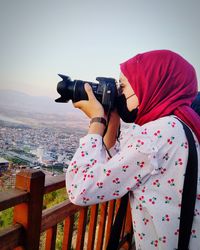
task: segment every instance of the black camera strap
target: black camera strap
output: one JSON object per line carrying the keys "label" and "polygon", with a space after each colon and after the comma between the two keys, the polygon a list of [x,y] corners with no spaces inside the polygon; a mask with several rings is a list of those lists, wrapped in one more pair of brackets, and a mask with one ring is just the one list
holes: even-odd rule
{"label": "black camera strap", "polygon": [[188,161],[186,169],[184,182],[183,189],[182,200],[180,217],[179,232],[178,246],[178,250],[188,250],[189,248],[189,244],[191,232],[193,221],[195,206],[197,190],[198,174],[198,166],[197,151],[193,135],[190,129],[182,121],[178,119],[182,124],[188,141],[189,150],[188,157]]}

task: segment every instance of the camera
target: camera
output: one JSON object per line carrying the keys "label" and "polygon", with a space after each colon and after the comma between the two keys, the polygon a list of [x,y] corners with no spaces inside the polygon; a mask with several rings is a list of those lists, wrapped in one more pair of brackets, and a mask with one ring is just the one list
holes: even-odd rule
{"label": "camera", "polygon": [[69,76],[59,74],[59,76],[63,79],[57,85],[57,92],[62,96],[55,100],[57,102],[67,102],[72,99],[72,102],[77,102],[81,100],[88,100],[88,97],[84,87],[85,82],[89,83],[92,88],[94,94],[97,99],[102,105],[103,106],[105,111],[110,111],[114,109],[117,96],[118,96],[118,90],[116,80],[113,78],[102,77],[98,77],[95,79],[99,82],[97,83],[79,80],[74,80],[73,82]]}

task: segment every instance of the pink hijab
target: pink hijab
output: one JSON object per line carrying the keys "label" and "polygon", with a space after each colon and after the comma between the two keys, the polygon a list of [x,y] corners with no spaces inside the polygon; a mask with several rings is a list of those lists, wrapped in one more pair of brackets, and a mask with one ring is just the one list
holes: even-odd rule
{"label": "pink hijab", "polygon": [[120,65],[122,73],[125,75],[131,85],[139,100],[139,111],[135,123],[142,125],[146,123],[168,115],[174,114],[186,123],[193,131],[200,142],[200,118],[190,106],[192,102],[197,94],[197,80],[195,71],[192,65],[179,55],[169,50],[157,50],[139,54]]}

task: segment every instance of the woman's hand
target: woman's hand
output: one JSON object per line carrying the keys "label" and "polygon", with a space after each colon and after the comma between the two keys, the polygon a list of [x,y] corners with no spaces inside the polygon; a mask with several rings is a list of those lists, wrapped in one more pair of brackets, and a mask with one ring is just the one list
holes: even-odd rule
{"label": "woman's hand", "polygon": [[84,87],[87,94],[89,100],[83,100],[73,103],[74,107],[77,108],[81,109],[89,118],[98,117],[105,117],[104,110],[103,106],[102,105],[96,98],[91,87],[88,83],[85,83]]}
{"label": "woman's hand", "polygon": [[[98,117],[104,117],[107,121],[107,116],[104,111],[104,109],[102,105],[96,98],[92,90],[91,86],[87,83],[85,83],[84,87],[87,94],[89,100],[82,100],[78,102],[73,103],[74,107],[78,108],[84,112],[89,118]],[[105,143],[108,147],[109,148],[115,144],[116,139],[119,126],[120,122],[120,118],[116,110],[115,110],[111,112],[110,118],[108,126],[107,131],[104,137],[104,141]],[[105,126],[102,124],[98,123],[94,123],[90,125],[89,133],[96,133],[102,135],[104,134]]]}

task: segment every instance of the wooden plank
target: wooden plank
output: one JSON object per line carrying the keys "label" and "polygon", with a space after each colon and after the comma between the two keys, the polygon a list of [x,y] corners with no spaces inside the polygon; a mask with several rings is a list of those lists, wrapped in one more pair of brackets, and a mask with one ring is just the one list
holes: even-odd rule
{"label": "wooden plank", "polygon": [[133,230],[132,225],[132,217],[130,203],[129,201],[128,203],[126,216],[125,229],[125,233],[131,232]]}
{"label": "wooden plank", "polygon": [[0,211],[1,211],[14,206],[21,203],[26,202],[28,201],[28,197],[29,197],[28,193],[24,191],[16,189],[13,189],[3,192],[0,193]]}
{"label": "wooden plank", "polygon": [[[127,250],[132,249],[132,244],[131,246],[133,233],[132,226],[132,220],[130,204],[128,201],[128,204],[125,219],[124,217],[122,229],[120,237],[119,248],[122,249]],[[117,202],[116,211],[119,209],[119,206],[121,202],[121,200],[120,198]]]}
{"label": "wooden plank", "polygon": [[74,216],[73,214],[72,216],[68,217],[65,219],[64,230],[64,234],[63,241],[62,250],[69,250],[71,249],[71,245],[73,232]]}
{"label": "wooden plank", "polygon": [[46,241],[45,250],[55,250],[56,248],[56,241],[57,229],[57,225],[56,225],[51,228],[47,230],[46,237]]}
{"label": "wooden plank", "polygon": [[104,236],[105,228],[106,220],[107,210],[108,202],[105,202],[101,204],[100,216],[99,225],[98,236],[97,241],[98,243],[97,242],[96,250],[99,250],[103,249]]}
{"label": "wooden plank", "polygon": [[98,204],[91,206],[90,216],[90,220],[88,234],[88,239],[87,250],[92,250],[94,249],[94,245],[96,232],[97,221],[98,213],[98,206],[99,208]]}
{"label": "wooden plank", "polygon": [[126,213],[123,219],[121,232],[120,237],[120,239],[122,239],[124,235],[125,225],[126,218],[127,214],[127,210]]}
{"label": "wooden plank", "polygon": [[14,206],[14,223],[19,223],[23,225],[25,230],[26,237],[25,238],[25,243],[24,247],[29,250],[39,250],[40,237],[41,219],[42,215],[43,197],[44,180],[45,176],[42,171],[26,170],[21,172],[17,174],[16,179],[16,187],[22,190],[29,192],[29,199],[28,203],[24,203]]}
{"label": "wooden plank", "polygon": [[23,245],[24,239],[24,231],[22,226],[18,224],[16,224],[2,231],[0,231],[0,249],[3,250],[13,249],[21,245]]}
{"label": "wooden plank", "polygon": [[45,179],[45,183],[44,194],[50,193],[51,192],[65,187],[65,174],[63,174],[61,175],[48,177],[48,175]]}
{"label": "wooden plank", "polygon": [[108,215],[107,224],[105,236],[105,245],[107,246],[109,238],[110,238],[110,235],[113,222],[115,210],[115,206],[116,200],[112,200],[110,201],[109,202],[108,211]]}
{"label": "wooden plank", "polygon": [[126,250],[130,249],[130,248],[132,241],[133,228],[132,227],[132,219],[130,203],[129,201],[128,203],[126,215],[125,221],[124,232],[122,232],[122,238],[124,242],[125,243],[120,246],[124,247],[122,248]]}
{"label": "wooden plank", "polygon": [[87,213],[88,207],[82,207],[82,209],[80,211],[78,223],[77,238],[76,246],[76,250],[82,250],[84,246],[84,240],[86,228]]}
{"label": "wooden plank", "polygon": [[114,218],[116,216],[121,203],[121,198],[120,198],[116,200],[115,209],[115,215]]}
{"label": "wooden plank", "polygon": [[62,221],[67,217],[72,215],[79,211],[79,210],[83,208],[81,206],[77,206],[73,204],[68,200],[65,201],[50,208],[44,210],[42,214],[42,219],[41,232],[43,232],[57,224]]}

